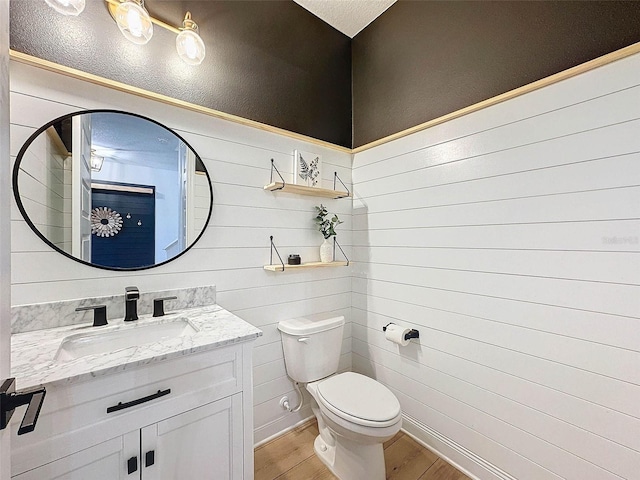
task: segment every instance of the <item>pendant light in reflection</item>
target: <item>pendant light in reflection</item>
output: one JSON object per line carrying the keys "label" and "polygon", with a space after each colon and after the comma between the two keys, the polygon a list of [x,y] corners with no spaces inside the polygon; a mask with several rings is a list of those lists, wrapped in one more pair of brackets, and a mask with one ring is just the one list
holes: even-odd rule
{"label": "pendant light in reflection", "polygon": [[90,162],[90,166],[92,171],[94,171],[99,172],[103,166],[104,158],[105,157],[97,155],[95,150],[91,148]]}

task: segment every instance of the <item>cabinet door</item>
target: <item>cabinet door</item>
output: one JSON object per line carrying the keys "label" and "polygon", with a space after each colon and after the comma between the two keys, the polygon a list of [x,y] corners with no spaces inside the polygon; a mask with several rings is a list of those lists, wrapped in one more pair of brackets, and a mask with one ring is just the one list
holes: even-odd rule
{"label": "cabinet door", "polygon": [[[142,480],[164,480],[187,479],[210,480],[243,480],[242,395],[240,393],[188,411],[142,429]],[[149,465],[147,459],[154,464]]]}
{"label": "cabinet door", "polygon": [[[140,478],[139,451],[139,430],[108,441],[59,459],[29,471],[12,477],[12,480],[131,480]],[[135,472],[128,474],[127,462],[131,457],[136,457],[137,468]]]}

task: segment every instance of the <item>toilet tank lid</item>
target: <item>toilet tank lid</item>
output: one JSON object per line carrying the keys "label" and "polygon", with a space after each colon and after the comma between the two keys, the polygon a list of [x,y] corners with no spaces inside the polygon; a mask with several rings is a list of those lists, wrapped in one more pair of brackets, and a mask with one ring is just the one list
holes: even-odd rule
{"label": "toilet tank lid", "polygon": [[278,325],[278,329],[283,332],[292,335],[308,335],[340,327],[344,325],[345,321],[344,316],[339,316],[330,318],[318,320],[314,320],[303,317],[296,318],[280,321]]}

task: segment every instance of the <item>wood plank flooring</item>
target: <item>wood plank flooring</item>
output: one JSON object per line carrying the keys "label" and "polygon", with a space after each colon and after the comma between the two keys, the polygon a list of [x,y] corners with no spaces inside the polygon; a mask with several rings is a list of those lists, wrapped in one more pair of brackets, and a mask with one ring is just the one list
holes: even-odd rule
{"label": "wood plank flooring", "polygon": [[[313,448],[313,442],[318,433],[317,423],[313,421],[303,425],[255,449],[255,480],[337,480],[315,455]],[[471,480],[462,473],[400,431],[397,435],[384,444],[387,480]]]}

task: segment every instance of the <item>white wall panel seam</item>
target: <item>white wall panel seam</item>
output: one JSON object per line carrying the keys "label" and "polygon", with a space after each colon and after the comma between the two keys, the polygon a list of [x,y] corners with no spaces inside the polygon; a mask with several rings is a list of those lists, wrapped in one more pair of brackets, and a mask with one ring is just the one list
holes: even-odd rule
{"label": "white wall panel seam", "polygon": [[[541,329],[526,325],[510,323],[485,317],[475,316],[449,310],[440,309],[433,307],[421,307],[431,310],[444,312],[494,323],[500,325],[520,328],[526,330],[530,330],[563,338],[578,340],[603,346],[622,350],[636,353],[640,353],[640,345],[635,349],[628,348],[613,344],[605,343],[587,339],[578,338],[574,336]],[[353,310],[358,310],[364,313],[376,313],[385,317],[401,322],[406,322],[406,319],[400,318],[378,313],[373,310],[365,310],[356,306],[352,306]],[[449,331],[428,326],[421,326],[430,330],[439,331],[443,333],[458,336],[465,338],[473,339],[469,337],[465,337]],[[370,329],[367,325],[363,325]]]}
{"label": "white wall panel seam", "polygon": [[[400,212],[418,212],[425,210],[456,206],[478,205],[529,199],[533,199],[549,197],[557,197],[596,192],[617,191],[626,189],[639,188],[640,184],[630,184],[613,187],[599,188],[584,190],[569,191],[556,193],[551,193],[535,195],[519,196],[503,198],[483,200],[449,203],[417,207],[413,208],[409,207],[398,209],[393,209],[381,211],[375,211],[369,212],[365,215],[369,216]],[[355,217],[360,214],[354,214]]]}
{"label": "white wall panel seam", "polygon": [[[356,192],[358,199],[362,201],[393,196],[402,196],[402,194],[420,192],[428,193],[429,189],[465,184],[469,184],[473,186],[474,182],[503,178],[508,178],[512,180],[519,175],[552,170],[556,168],[589,164],[609,160],[622,158],[637,155],[640,151],[633,151],[620,154],[596,158],[578,162],[574,162],[539,168],[530,169],[500,174],[476,177],[469,179],[447,182],[437,183],[425,186],[401,190],[396,190],[390,193],[370,194],[366,195]],[[506,200],[516,198],[524,198],[591,191],[602,190],[624,187],[637,186],[637,184],[629,184],[630,178],[624,178],[625,185],[596,189],[590,189],[567,191],[517,197],[506,197],[494,200]],[[376,209],[374,213],[383,213],[387,212],[398,211],[398,209],[392,209],[384,210]],[[401,210],[418,210],[425,207],[411,207]],[[356,211],[353,215],[356,216],[369,214],[374,212],[360,213]],[[479,202],[464,202],[467,203],[481,203]]]}
{"label": "white wall panel seam", "polygon": [[[469,269],[450,268],[420,265],[415,265],[400,263],[378,262],[367,262],[359,261],[360,265],[389,265],[427,270],[436,270],[462,272],[468,272],[495,275],[500,275],[518,277],[565,280],[568,281],[615,285],[636,286],[640,286],[640,283],[633,283],[606,281],[585,279],[570,277],[548,276],[528,274],[493,271],[489,271]],[[414,286],[421,286],[417,284],[414,284]],[[629,252],[633,254],[637,252]]]}
{"label": "white wall panel seam", "polygon": [[[538,302],[516,298],[504,297],[484,294],[466,291],[455,290],[414,284],[405,284],[398,282],[379,280],[370,278],[369,280],[375,280],[386,283],[398,285],[402,285],[439,291],[490,298],[514,301],[557,308],[564,308],[570,310],[609,315],[625,318],[637,319],[640,317],[609,312],[585,309],[575,307]],[[367,295],[382,299],[393,300],[393,298],[376,295]],[[406,303],[418,306],[424,306],[419,304],[413,304],[410,302],[406,302]]]}
{"label": "white wall panel seam", "polygon": [[568,224],[578,224],[587,223],[606,222],[639,221],[640,217],[631,217],[625,218],[592,219],[567,220],[545,221],[513,222],[495,223],[481,223],[467,224],[445,225],[417,226],[390,227],[380,228],[367,228],[363,229],[353,228],[351,232],[383,231],[392,230],[415,230],[419,229],[454,228],[491,227],[529,225],[545,225]]}

